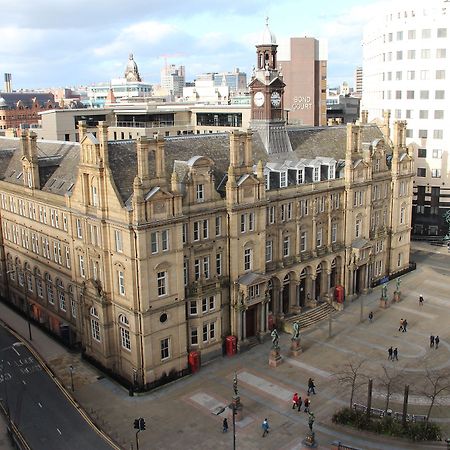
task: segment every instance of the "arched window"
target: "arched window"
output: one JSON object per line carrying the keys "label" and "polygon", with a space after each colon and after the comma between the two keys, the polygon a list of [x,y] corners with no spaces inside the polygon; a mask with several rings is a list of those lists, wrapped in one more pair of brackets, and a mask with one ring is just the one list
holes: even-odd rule
{"label": "arched window", "polygon": [[362,232],[362,219],[359,215],[356,219],[355,226],[355,237],[358,238],[361,236]]}
{"label": "arched window", "polygon": [[44,294],[42,278],[40,270],[36,268],[35,271],[35,275],[36,291],[39,298],[43,298]]}
{"label": "arched window", "polygon": [[77,308],[76,301],[74,293],[74,290],[72,285],[69,285],[68,288],[68,292],[71,310],[71,314],[73,318],[76,318],[77,316]]}
{"label": "arched window", "polygon": [[25,263],[25,274],[27,285],[27,290],[32,293],[33,292],[33,288],[32,273],[30,267],[28,263]]}
{"label": "arched window", "polygon": [[402,204],[400,210],[400,224],[405,224],[406,216],[406,205],[404,204]]}
{"label": "arched window", "polygon": [[50,274],[47,273],[45,276],[46,285],[47,293],[47,299],[49,303],[53,305],[54,303],[54,294],[52,278],[51,278]]}
{"label": "arched window", "polygon": [[129,323],[128,319],[125,315],[121,314],[120,316],[119,314],[119,323],[120,337],[122,349],[123,348],[127,350],[131,350],[131,343],[130,338]]}
{"label": "arched window", "polygon": [[98,321],[99,317],[97,310],[94,306],[90,308],[91,322],[91,331],[93,339],[99,342],[101,342],[101,338],[99,320]]}
{"label": "arched window", "polygon": [[64,286],[61,280],[57,279],[56,282],[58,296],[59,306],[62,311],[66,311],[66,302],[65,295]]}

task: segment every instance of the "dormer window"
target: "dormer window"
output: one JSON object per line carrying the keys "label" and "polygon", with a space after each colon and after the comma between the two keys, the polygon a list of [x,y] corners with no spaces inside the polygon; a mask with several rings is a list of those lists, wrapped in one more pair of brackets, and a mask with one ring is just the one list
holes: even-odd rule
{"label": "dormer window", "polygon": [[200,203],[205,201],[205,197],[204,184],[197,184],[196,187],[196,202]]}
{"label": "dormer window", "polygon": [[287,176],[286,172],[280,172],[280,188],[283,188],[287,186]]}
{"label": "dormer window", "polygon": [[304,182],[304,169],[302,169],[297,171],[297,184],[303,184]]}
{"label": "dormer window", "polygon": [[314,167],[313,174],[313,181],[316,182],[320,181],[320,168],[318,167]]}
{"label": "dormer window", "polygon": [[270,179],[269,174],[265,174],[264,177],[265,189],[268,190],[270,189]]}
{"label": "dormer window", "polygon": [[335,179],[335,165],[332,165],[328,166],[328,179],[330,180]]}

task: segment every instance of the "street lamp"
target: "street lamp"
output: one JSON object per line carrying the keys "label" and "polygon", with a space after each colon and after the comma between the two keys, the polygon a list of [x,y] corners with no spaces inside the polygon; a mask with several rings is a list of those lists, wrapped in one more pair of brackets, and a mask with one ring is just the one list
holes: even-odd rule
{"label": "street lamp", "polygon": [[71,379],[71,389],[73,393],[74,391],[74,386],[73,375],[74,369],[73,365],[70,365],[69,368]]}

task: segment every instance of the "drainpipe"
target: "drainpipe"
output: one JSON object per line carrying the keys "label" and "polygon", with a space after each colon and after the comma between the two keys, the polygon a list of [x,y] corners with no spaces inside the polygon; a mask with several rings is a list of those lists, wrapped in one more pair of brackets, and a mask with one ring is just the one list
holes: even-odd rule
{"label": "drainpipe", "polygon": [[136,267],[136,280],[137,294],[139,313],[138,312],[139,322],[140,349],[141,378],[142,386],[144,388],[144,358],[143,339],[143,335],[142,312],[142,308],[140,292],[139,275],[139,267],[137,247],[137,239],[136,230],[132,229],[134,237],[134,244]]}

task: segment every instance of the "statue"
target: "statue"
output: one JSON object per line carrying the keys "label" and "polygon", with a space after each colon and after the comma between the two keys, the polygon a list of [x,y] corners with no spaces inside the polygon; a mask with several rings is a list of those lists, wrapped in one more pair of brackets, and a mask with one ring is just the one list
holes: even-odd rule
{"label": "statue", "polygon": [[401,279],[399,276],[396,280],[396,291],[399,292],[400,292],[400,289]]}
{"label": "statue", "polygon": [[297,321],[293,323],[293,333],[291,339],[292,340],[294,341],[299,339],[300,337],[300,325],[298,321]]}
{"label": "statue", "polygon": [[238,387],[238,382],[237,375],[236,371],[235,371],[233,379],[233,386],[234,394],[236,397],[239,396]]}
{"label": "statue", "polygon": [[311,433],[313,430],[313,426],[315,419],[315,418],[314,414],[310,412],[309,414],[308,423]]}
{"label": "statue", "polygon": [[450,210],[448,210],[443,216],[443,217],[447,224],[449,228],[448,231],[447,235],[443,238],[445,239],[443,240],[450,241]]}
{"label": "statue", "polygon": [[275,349],[279,349],[279,335],[275,327],[271,333],[272,341],[272,348]]}
{"label": "statue", "polygon": [[384,283],[382,289],[382,298],[385,298],[383,299],[387,298],[387,283]]}

